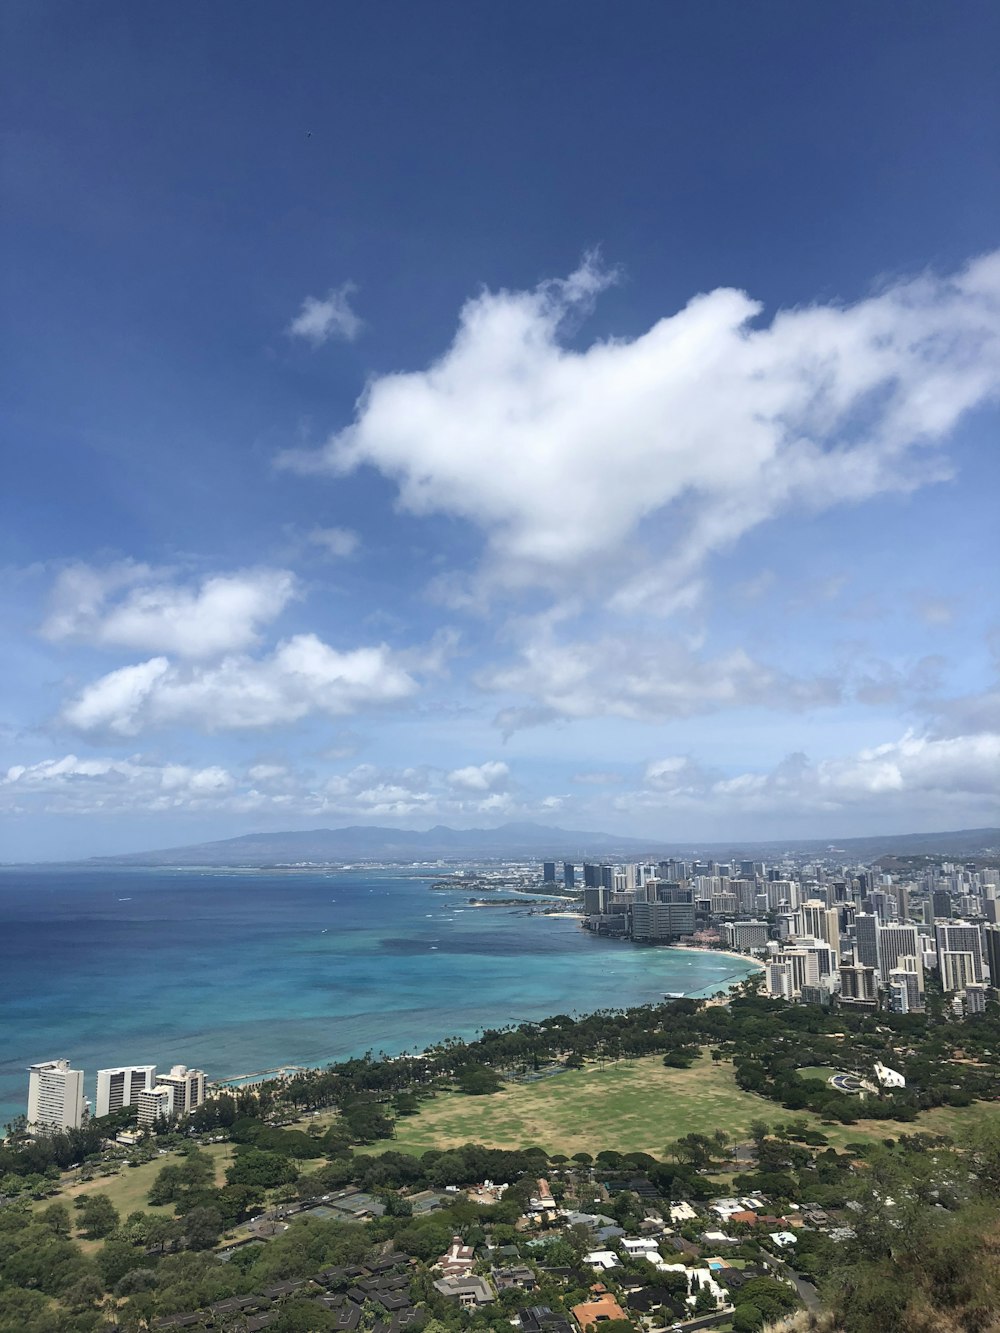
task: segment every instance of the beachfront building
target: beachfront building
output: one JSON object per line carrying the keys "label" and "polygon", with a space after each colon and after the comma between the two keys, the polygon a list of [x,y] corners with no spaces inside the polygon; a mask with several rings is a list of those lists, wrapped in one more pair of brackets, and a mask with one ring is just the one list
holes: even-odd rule
{"label": "beachfront building", "polygon": [[205,1101],[206,1076],[203,1070],[191,1069],[184,1065],[174,1065],[168,1074],[162,1074],[157,1077],[157,1086],[170,1088],[173,1093],[172,1113],[176,1115],[187,1114]]}
{"label": "beachfront building", "polygon": [[753,919],[725,922],[722,927],[723,937],[728,947],[741,951],[766,948],[769,937],[769,923]]}
{"label": "beachfront building", "polygon": [[32,1064],[29,1069],[29,1082],[27,1120],[29,1128],[47,1131],[56,1131],[80,1127],[87,1117],[88,1110],[84,1092],[84,1071],[71,1068],[66,1058]]}
{"label": "beachfront building", "polygon": [[103,1069],[98,1071],[95,1107],[95,1115],[99,1118],[115,1113],[125,1106],[135,1105],[140,1092],[152,1088],[156,1081],[156,1065],[145,1065]]}
{"label": "beachfront building", "polygon": [[142,1128],[150,1128],[160,1121],[187,1114],[205,1101],[206,1076],[203,1070],[191,1069],[183,1065],[174,1065],[168,1074],[157,1075],[153,1087],[139,1090],[136,1099],[138,1125]]}
{"label": "beachfront building", "polygon": [[636,902],[631,905],[632,935],[634,939],[654,941],[676,939],[685,934],[693,934],[695,927],[695,908],[693,903],[671,902]]}
{"label": "beachfront building", "polygon": [[138,1127],[142,1129],[152,1129],[159,1123],[169,1120],[173,1114],[174,1104],[173,1088],[168,1086],[154,1086],[153,1088],[141,1090],[136,1097]]}

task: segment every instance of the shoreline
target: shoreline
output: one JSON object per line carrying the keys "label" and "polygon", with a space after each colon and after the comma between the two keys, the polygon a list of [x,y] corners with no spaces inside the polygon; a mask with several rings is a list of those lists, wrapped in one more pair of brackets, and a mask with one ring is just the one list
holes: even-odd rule
{"label": "shoreline", "polygon": [[[697,946],[672,944],[659,947],[681,952],[694,953],[730,958],[763,969],[765,965],[758,960],[746,955],[727,950],[720,950]],[[388,1054],[385,1058],[391,1061],[403,1058],[423,1058],[453,1034],[448,1034],[431,1045],[416,1051],[404,1051],[397,1054]],[[259,1074],[242,1074],[214,1083],[214,1089],[218,1092],[230,1090],[237,1084],[246,1085],[246,1079],[259,1078]],[[713,1002],[710,996],[690,996],[682,992],[675,996],[663,991],[661,1000],[647,1000],[642,1007],[654,1007],[674,999],[690,998],[703,999],[707,1005]],[[306,1071],[323,1069],[338,1062],[334,1060],[323,1064],[300,1066],[289,1064],[265,1072],[279,1074],[289,1070]],[[537,913],[552,919],[583,919],[577,913]],[[742,982],[721,978],[719,986],[729,994]],[[619,941],[630,944],[631,940]]]}
{"label": "shoreline", "polygon": [[717,949],[709,947],[694,945],[684,945],[680,943],[666,946],[684,951],[732,958],[754,966],[762,970],[766,967],[764,962],[754,956],[730,950]]}

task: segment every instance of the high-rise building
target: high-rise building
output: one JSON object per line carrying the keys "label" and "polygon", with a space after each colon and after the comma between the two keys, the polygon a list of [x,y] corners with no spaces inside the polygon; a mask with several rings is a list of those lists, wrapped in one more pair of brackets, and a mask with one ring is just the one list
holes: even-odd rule
{"label": "high-rise building", "polygon": [[564,886],[571,889],[575,888],[575,867],[573,863],[563,863],[563,878]]}
{"label": "high-rise building", "polygon": [[740,920],[726,923],[722,926],[724,940],[731,947],[740,950],[766,948],[769,936],[769,926],[767,922],[752,920]]}
{"label": "high-rise building", "polygon": [[809,899],[799,909],[800,933],[826,942],[839,960],[840,942],[840,933],[839,914],[836,908],[829,907],[820,899]]}
{"label": "high-rise building", "polygon": [[776,879],[768,882],[766,888],[768,910],[773,911],[787,910],[794,911],[799,905],[799,886],[794,880]]}
{"label": "high-rise building", "polygon": [[855,917],[855,961],[866,967],[877,968],[879,964],[878,951],[878,919],[873,913],[858,913]]}
{"label": "high-rise building", "polygon": [[849,965],[842,965],[840,970],[841,996],[845,1001],[873,1003],[877,1000],[877,981],[874,967],[856,963]]}
{"label": "high-rise building", "polygon": [[137,1097],[137,1122],[140,1128],[153,1128],[158,1122],[169,1120],[173,1112],[173,1087],[164,1085],[157,1085],[150,1089],[140,1091]]}
{"label": "high-rise building", "polygon": [[890,1002],[890,1006],[894,1012],[902,1013],[921,1012],[924,1007],[923,998],[917,972],[903,967],[892,969],[887,978]]}
{"label": "high-rise building", "polygon": [[946,992],[964,991],[970,984],[976,984],[979,980],[976,974],[975,958],[971,951],[949,950],[938,950],[939,965],[942,989]]}
{"label": "high-rise building", "polygon": [[188,1114],[205,1100],[205,1090],[206,1076],[202,1070],[190,1069],[183,1065],[174,1065],[169,1074],[159,1075],[155,1087],[170,1087],[173,1092],[172,1113],[176,1115]]}
{"label": "high-rise building", "polygon": [[583,890],[583,907],[585,915],[601,915],[607,912],[611,895],[608,890],[602,887],[595,888],[589,887]]}
{"label": "high-rise building", "polygon": [[766,964],[765,975],[767,993],[772,996],[790,1000],[794,998],[792,980],[792,973],[790,964],[782,957]]}
{"label": "high-rise building", "polygon": [[935,889],[931,895],[931,901],[934,919],[948,920],[952,913],[951,893],[945,889]]}
{"label": "high-rise building", "polygon": [[667,940],[693,933],[695,926],[695,909],[692,903],[635,902],[632,906],[632,938],[643,940]]}
{"label": "high-rise building", "polygon": [[588,887],[593,888],[602,887],[602,866],[589,863],[583,863],[582,871],[584,888]]}
{"label": "high-rise building", "polygon": [[903,956],[917,956],[919,947],[917,927],[913,926],[894,924],[880,925],[876,929],[878,968],[883,982],[887,984],[890,972],[899,966],[899,959]]}
{"label": "high-rise building", "polygon": [[[982,938],[979,927],[965,921],[957,922],[940,922],[935,927],[939,957],[944,952],[968,952],[972,954],[975,974],[972,979],[978,983],[984,980],[984,964],[982,948]],[[943,963],[939,962],[943,975]]]}
{"label": "high-rise building", "polygon": [[984,1013],[986,1008],[987,987],[977,983],[970,983],[965,989],[964,993],[965,1003],[965,1013],[970,1014]]}
{"label": "high-rise building", "polygon": [[545,861],[543,864],[543,883],[556,883],[556,862]]}
{"label": "high-rise building", "polygon": [[80,1127],[87,1115],[87,1106],[84,1094],[84,1071],[70,1068],[69,1060],[64,1059],[35,1063],[29,1069],[29,1082],[27,1120],[29,1127],[53,1131]]}
{"label": "high-rise building", "polygon": [[984,928],[983,935],[987,965],[990,973],[991,983],[994,989],[1000,989],[1000,925],[988,925]]}
{"label": "high-rise building", "polygon": [[104,1069],[98,1071],[95,1114],[98,1118],[109,1115],[137,1102],[139,1092],[151,1088],[156,1080],[156,1067],[152,1065]]}

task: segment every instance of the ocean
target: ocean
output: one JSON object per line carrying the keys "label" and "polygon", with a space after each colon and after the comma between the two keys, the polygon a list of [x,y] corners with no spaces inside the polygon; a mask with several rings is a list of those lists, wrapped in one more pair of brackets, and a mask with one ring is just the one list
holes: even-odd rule
{"label": "ocean", "polygon": [[325,872],[91,867],[0,867],[0,1128],[26,1107],[28,1064],[64,1056],[87,1074],[87,1094],[93,1101],[97,1068],[126,1064],[188,1064],[218,1079],[289,1064],[315,1066],[368,1051],[392,1053],[420,1049],[448,1035],[471,1037],[484,1027],[660,1000],[665,992],[705,995],[737,982],[754,968],[733,957],[598,939],[569,919],[529,915],[530,900],[515,908],[471,908],[468,891],[431,891],[431,872],[400,869]]}

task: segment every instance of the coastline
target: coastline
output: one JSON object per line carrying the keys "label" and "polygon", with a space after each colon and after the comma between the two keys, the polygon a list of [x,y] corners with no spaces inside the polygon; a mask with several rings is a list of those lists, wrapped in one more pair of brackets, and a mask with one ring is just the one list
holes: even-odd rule
{"label": "coastline", "polygon": [[[128,871],[127,880],[90,868],[68,872],[0,872],[7,930],[12,943],[0,980],[0,1008],[12,1016],[0,1042],[0,1124],[25,1110],[26,1066],[36,1059],[65,1056],[85,1072],[91,1097],[95,1070],[134,1062],[202,1068],[217,1081],[291,1065],[319,1068],[372,1051],[418,1051],[450,1034],[471,1041],[478,1030],[566,1013],[657,1004],[666,991],[726,991],[756,969],[728,960],[637,947],[611,949],[612,942],[583,933],[571,902],[545,914],[535,895],[517,895],[518,905],[494,911],[469,910],[457,894],[433,894],[406,873],[351,874]],[[51,972],[53,939],[63,943],[64,967]],[[89,984],[97,969],[105,980],[99,988]],[[73,999],[90,992],[86,1012]]]}
{"label": "coastline", "polygon": [[[751,964],[763,970],[764,963],[750,956],[729,950],[718,950],[695,945],[672,944],[661,947],[673,951],[727,957],[743,963]],[[219,1091],[239,1085],[246,1085],[248,1080],[261,1080],[262,1074],[242,1074],[216,1082],[213,1086]],[[405,1055],[411,1055],[415,1058],[425,1057],[442,1042],[447,1041],[452,1034],[446,1034],[422,1049],[396,1054],[388,1054],[385,1058],[391,1061]],[[263,1071],[263,1075],[274,1074],[279,1076],[289,1070],[312,1070],[326,1068],[326,1063],[302,1066],[287,1065],[277,1069]],[[549,919],[575,919],[582,922],[582,913],[538,913],[533,915],[544,916]],[[729,993],[733,992],[741,982],[723,978],[719,987]],[[692,997],[680,992],[675,998],[706,998],[706,1003],[717,1003],[705,997]],[[665,1001],[650,1000],[644,1002],[647,1006],[652,1007]],[[619,942],[632,943],[631,939]]]}
{"label": "coastline", "polygon": [[674,949],[735,959],[763,970],[766,966],[763,961],[751,955],[729,950],[717,949],[695,945],[676,944],[665,946]]}

